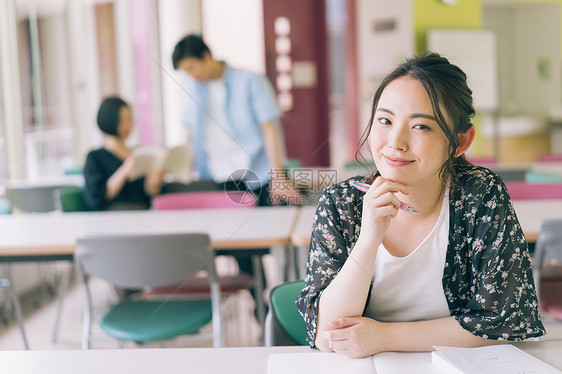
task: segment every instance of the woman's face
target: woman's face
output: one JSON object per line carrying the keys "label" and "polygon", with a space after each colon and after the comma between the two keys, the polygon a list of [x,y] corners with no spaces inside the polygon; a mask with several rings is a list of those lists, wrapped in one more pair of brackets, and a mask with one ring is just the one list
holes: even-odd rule
{"label": "woman's face", "polygon": [[[417,80],[406,76],[395,79],[384,89],[378,103],[369,137],[369,142],[374,161],[380,174],[385,178],[408,185],[416,185],[439,182],[439,171],[448,157],[448,141],[434,116],[431,101],[422,84]],[[442,109],[443,115],[449,124],[449,117],[446,111]]]}
{"label": "woman's face", "polygon": [[122,139],[126,140],[129,136],[134,126],[134,120],[130,108],[126,106],[122,106],[119,112],[118,137]]}

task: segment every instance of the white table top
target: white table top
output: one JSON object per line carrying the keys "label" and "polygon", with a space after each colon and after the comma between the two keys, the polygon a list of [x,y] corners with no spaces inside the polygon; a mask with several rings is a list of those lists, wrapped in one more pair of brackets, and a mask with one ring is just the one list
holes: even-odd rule
{"label": "white table top", "polygon": [[84,186],[84,177],[81,175],[63,175],[65,176],[53,177],[45,177],[34,179],[29,179],[7,180],[4,183],[5,188],[23,188],[46,187],[71,186]]}
{"label": "white table top", "polygon": [[562,219],[562,199],[554,199],[552,200],[514,200],[513,203],[518,219],[528,241],[536,241],[540,232],[541,223],[546,220],[557,219]]}
{"label": "white table top", "polygon": [[[513,201],[514,208],[524,233],[528,241],[536,241],[540,232],[541,223],[545,220],[554,219],[562,219],[562,200],[556,199],[554,200],[519,200]],[[316,206],[306,206],[301,208],[292,236],[292,241],[294,245],[309,245],[310,237]]]}
{"label": "white table top", "polygon": [[146,211],[80,212],[72,213],[34,213],[0,216],[0,226],[2,230],[0,237],[0,255],[53,253],[58,254],[73,253],[76,239],[79,235],[95,233],[163,233],[186,232],[207,232],[211,237],[213,246],[218,249],[259,248],[288,244],[298,207],[257,207],[259,208],[225,209]]}
{"label": "white table top", "polygon": [[[195,348],[173,349],[145,349],[53,351],[8,351],[0,352],[0,368],[4,373],[31,374],[72,374],[76,373],[87,374],[120,374],[127,373],[144,374],[163,373],[234,374],[267,374],[269,354],[298,353],[315,354],[319,352],[302,346],[300,347],[260,347],[238,348]],[[378,374],[398,374],[405,373],[428,374],[445,373],[431,363],[431,356],[429,352],[413,353],[386,352],[375,356],[375,364]],[[517,346],[558,369],[562,369],[562,341],[519,342]]]}

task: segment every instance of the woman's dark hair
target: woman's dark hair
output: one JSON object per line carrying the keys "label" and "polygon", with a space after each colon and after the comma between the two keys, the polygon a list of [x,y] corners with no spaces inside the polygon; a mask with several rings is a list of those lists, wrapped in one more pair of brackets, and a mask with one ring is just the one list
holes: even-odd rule
{"label": "woman's dark hair", "polygon": [[118,97],[109,97],[103,100],[98,111],[97,119],[97,123],[100,130],[106,134],[116,136],[118,135],[118,127],[120,120],[120,111],[122,107],[130,107],[125,101]]}
{"label": "woman's dark hair", "polygon": [[185,58],[195,58],[203,61],[205,53],[211,53],[208,47],[200,36],[193,34],[184,37],[177,43],[173,52],[172,57],[173,68],[177,70],[180,61]]}
{"label": "woman's dark hair", "polygon": [[[374,94],[371,114],[369,123],[361,138],[359,148],[356,153],[356,158],[359,154],[361,147],[366,143],[372,127],[379,100],[385,88],[393,81],[398,78],[407,76],[418,81],[422,84],[430,99],[434,115],[441,129],[449,141],[449,157],[441,168],[439,176],[443,182],[456,180],[456,175],[454,166],[458,164],[469,164],[464,154],[455,158],[458,147],[458,135],[467,132],[473,125],[471,121],[475,113],[472,96],[472,90],[468,87],[465,73],[458,67],[452,64],[445,58],[436,53],[429,52],[422,55],[407,59],[388,75],[384,79]],[[452,123],[447,124],[440,105],[447,111]]]}

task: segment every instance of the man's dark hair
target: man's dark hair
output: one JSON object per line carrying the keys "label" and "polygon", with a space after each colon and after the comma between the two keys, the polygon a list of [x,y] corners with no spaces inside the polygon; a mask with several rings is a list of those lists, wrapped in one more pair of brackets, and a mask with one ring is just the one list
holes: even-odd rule
{"label": "man's dark hair", "polygon": [[118,127],[120,120],[120,111],[122,107],[130,107],[125,101],[118,97],[108,97],[103,100],[98,111],[97,119],[97,123],[100,130],[106,134],[116,136],[118,135]]}
{"label": "man's dark hair", "polygon": [[173,68],[177,70],[180,61],[185,58],[195,58],[200,60],[204,60],[204,54],[207,53],[211,54],[210,50],[203,40],[199,35],[191,34],[181,39],[176,45],[172,57]]}

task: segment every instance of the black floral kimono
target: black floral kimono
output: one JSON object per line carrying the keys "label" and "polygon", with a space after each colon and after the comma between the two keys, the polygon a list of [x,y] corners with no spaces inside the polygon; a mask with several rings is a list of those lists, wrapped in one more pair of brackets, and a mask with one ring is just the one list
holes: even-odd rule
{"label": "black floral kimono", "polygon": [[[458,183],[451,183],[449,194],[450,214],[448,247],[442,282],[451,315],[455,317],[462,327],[477,336],[488,339],[514,341],[540,336],[545,333],[540,317],[527,244],[512,205],[506,188],[500,178],[487,169],[475,166],[457,166]],[[361,220],[363,194],[350,186],[347,180],[325,189],[317,207],[309,251],[305,287],[297,299],[296,304],[306,323],[310,345],[314,347],[319,299],[322,292],[336,276],[351,252],[359,236]]]}

